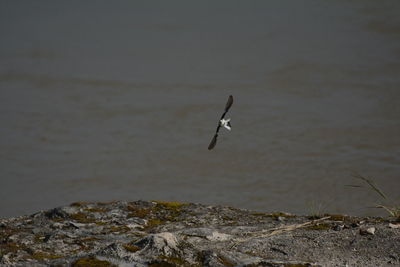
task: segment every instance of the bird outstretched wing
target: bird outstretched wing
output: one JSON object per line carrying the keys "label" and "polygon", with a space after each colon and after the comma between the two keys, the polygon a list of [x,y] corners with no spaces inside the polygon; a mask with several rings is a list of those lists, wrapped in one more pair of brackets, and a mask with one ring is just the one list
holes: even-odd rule
{"label": "bird outstretched wing", "polygon": [[215,147],[217,140],[218,134],[215,134],[208,147],[209,150],[213,149]]}
{"label": "bird outstretched wing", "polygon": [[210,150],[214,148],[217,142],[218,133],[221,127],[221,125],[220,121],[224,118],[226,114],[229,110],[231,107],[233,103],[233,97],[234,96],[230,95],[226,104],[225,107],[224,111],[218,123],[215,134],[212,139],[208,147],[209,151]]}
{"label": "bird outstretched wing", "polygon": [[233,103],[233,97],[234,96],[230,95],[226,104],[225,108],[225,112],[227,112],[229,110]]}

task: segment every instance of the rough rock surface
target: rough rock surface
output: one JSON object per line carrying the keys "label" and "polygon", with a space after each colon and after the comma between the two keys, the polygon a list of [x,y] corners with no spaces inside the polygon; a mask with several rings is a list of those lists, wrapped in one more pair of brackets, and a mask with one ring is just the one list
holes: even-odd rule
{"label": "rough rock surface", "polygon": [[74,203],[69,206],[61,207],[27,216],[5,219],[0,219],[0,265],[5,266],[174,266],[362,266],[400,266],[400,230],[396,221],[382,218],[359,218],[340,215],[329,215],[317,217],[296,216],[284,213],[263,213],[226,207],[156,201],[152,202],[137,201],[133,202],[90,203]]}

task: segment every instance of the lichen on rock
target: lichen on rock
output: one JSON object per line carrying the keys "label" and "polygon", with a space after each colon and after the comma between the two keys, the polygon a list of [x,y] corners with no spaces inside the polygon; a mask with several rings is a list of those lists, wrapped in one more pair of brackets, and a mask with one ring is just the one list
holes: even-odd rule
{"label": "lichen on rock", "polygon": [[70,205],[36,213],[32,215],[6,219],[0,219],[0,264],[23,266],[29,265],[44,266],[55,265],[70,266],[265,266],[302,266],[353,265],[372,266],[393,264],[400,265],[400,234],[396,226],[397,222],[382,218],[362,218],[340,215],[329,215],[322,217],[297,216],[280,212],[257,212],[220,206],[210,206],[173,202],[151,201],[137,201],[133,202],[116,201],[105,203],[76,202]]}

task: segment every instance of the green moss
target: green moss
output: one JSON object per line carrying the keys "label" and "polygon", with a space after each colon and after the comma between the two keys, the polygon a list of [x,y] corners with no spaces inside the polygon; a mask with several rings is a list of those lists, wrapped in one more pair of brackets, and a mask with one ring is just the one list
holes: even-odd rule
{"label": "green moss", "polygon": [[59,255],[54,255],[43,252],[36,252],[32,254],[31,257],[37,260],[54,259],[63,258],[63,256]]}
{"label": "green moss", "polygon": [[337,221],[342,221],[348,223],[357,223],[360,219],[356,217],[346,216],[347,215],[333,214],[324,214],[323,217],[330,216],[330,219],[328,220]]}
{"label": "green moss", "polygon": [[62,218],[56,217],[55,218],[51,218],[52,221],[55,222],[62,222],[66,219]]}
{"label": "green moss", "polygon": [[258,257],[260,255],[252,251],[244,251],[245,254],[255,257]]}
{"label": "green moss", "polygon": [[225,221],[229,221],[234,220],[234,218],[229,216],[224,216],[221,218]]}
{"label": "green moss", "polygon": [[128,251],[133,253],[139,251],[141,248],[135,245],[134,245],[127,244],[123,245],[124,249]]}
{"label": "green moss", "polygon": [[304,229],[311,230],[326,230],[331,229],[331,225],[327,223],[322,223],[320,224],[312,225],[308,227],[307,227]]}
{"label": "green moss", "polygon": [[145,227],[143,228],[146,230],[152,229],[153,228],[165,222],[159,219],[150,219],[147,223]]}
{"label": "green moss", "polygon": [[149,267],[167,267],[186,266],[190,266],[195,267],[195,265],[190,264],[183,259],[181,258],[175,257],[159,256],[157,261],[153,262],[149,264]]}
{"label": "green moss", "polygon": [[251,215],[256,216],[267,216],[270,214],[263,212],[254,212],[252,213],[251,214]]}
{"label": "green moss", "polygon": [[136,217],[141,218],[145,218],[150,214],[151,210],[148,208],[140,208],[133,206],[129,205],[127,208],[130,213],[128,214],[128,218]]}
{"label": "green moss", "polygon": [[127,234],[125,235],[130,238],[134,238],[133,244],[134,243],[140,239],[146,236],[147,234],[143,232],[130,232]]}
{"label": "green moss", "polygon": [[158,206],[162,206],[164,209],[173,210],[179,209],[185,206],[187,206],[189,205],[185,203],[175,202],[158,201],[152,201],[155,202]]}
{"label": "green moss", "polygon": [[82,202],[74,202],[70,204],[70,206],[77,207],[85,206],[86,205],[91,204],[89,202],[85,202],[81,201]]}
{"label": "green moss", "polygon": [[2,240],[7,240],[9,236],[19,233],[22,231],[21,229],[8,226],[4,228],[1,228],[0,235],[0,244]]}
{"label": "green moss", "polygon": [[108,205],[116,203],[118,201],[108,201],[104,202],[97,202],[97,205],[104,206],[108,206]]}
{"label": "green moss", "polygon": [[145,208],[137,207],[133,203],[127,206],[127,210],[129,211],[128,218],[131,217],[143,218],[148,219],[148,221],[145,227],[145,231],[151,229],[159,225],[169,221],[171,222],[178,221],[179,217],[182,213],[182,208],[190,204],[188,204],[177,202],[153,201],[155,205],[151,207]]}
{"label": "green moss", "polygon": [[94,223],[95,221],[94,219],[83,213],[74,213],[76,214],[72,214],[71,213],[70,218],[80,223]]}
{"label": "green moss", "polygon": [[113,225],[115,226],[110,226],[105,229],[105,231],[117,233],[124,233],[129,231],[131,229],[125,225],[117,226]]}
{"label": "green moss", "polygon": [[188,206],[188,204],[177,202],[171,202],[155,201],[156,205],[154,208],[154,210],[157,214],[159,216],[160,220],[167,221],[177,221],[178,217],[182,214],[182,208],[186,206]]}
{"label": "green moss", "polygon": [[103,213],[108,211],[107,209],[101,208],[97,208],[94,207],[90,208],[85,208],[84,210],[88,212],[94,212]]}
{"label": "green moss", "polygon": [[45,235],[41,234],[37,234],[33,237],[35,238],[33,239],[35,243],[43,243],[43,242],[46,237]]}
{"label": "green moss", "polygon": [[83,258],[79,259],[72,263],[71,267],[107,267],[116,266],[105,260],[100,260],[93,257],[85,257],[87,258]]}
{"label": "green moss", "polygon": [[218,258],[219,262],[225,266],[230,266],[228,267],[235,266],[236,266],[236,264],[225,257],[221,255],[219,255]]}
{"label": "green moss", "polygon": [[21,250],[25,248],[19,244],[18,244],[14,242],[11,242],[7,243],[0,243],[0,256],[10,253],[15,253]]}

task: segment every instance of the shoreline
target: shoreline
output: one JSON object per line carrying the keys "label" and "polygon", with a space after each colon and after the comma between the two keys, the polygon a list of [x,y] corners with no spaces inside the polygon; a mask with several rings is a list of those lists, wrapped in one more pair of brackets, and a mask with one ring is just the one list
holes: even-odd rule
{"label": "shoreline", "polygon": [[343,215],[300,216],[280,212],[276,213],[258,212],[223,206],[211,206],[199,204],[155,201],[137,201],[131,202],[116,201],[112,202],[77,202],[70,205],[39,212],[28,216],[0,219],[0,265],[27,265],[42,266],[54,265],[81,266],[281,266],[363,266],[400,265],[400,223],[398,219],[375,217],[355,217]]}

